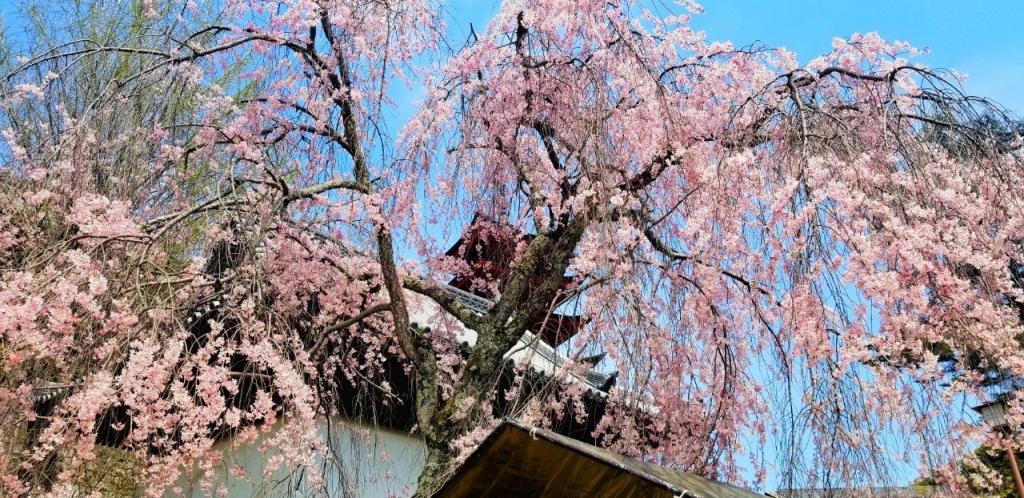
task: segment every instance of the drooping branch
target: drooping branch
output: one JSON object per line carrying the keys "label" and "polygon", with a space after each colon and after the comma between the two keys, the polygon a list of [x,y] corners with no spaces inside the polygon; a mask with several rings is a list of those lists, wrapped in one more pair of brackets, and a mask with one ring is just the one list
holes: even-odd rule
{"label": "drooping branch", "polygon": [[[670,247],[658,237],[650,227],[644,230],[644,236],[655,250],[672,260],[679,261],[692,261],[701,265],[715,270],[724,276],[745,287],[748,292],[754,291],[770,299],[774,299],[770,291],[752,282],[748,279],[729,270],[718,266],[709,264],[703,261],[698,257],[676,251]],[[781,304],[775,301],[777,305]]]}
{"label": "drooping branch", "polygon": [[320,336],[314,344],[309,348],[308,353],[311,357],[315,357],[327,342],[330,335],[362,321],[375,314],[391,310],[390,302],[370,307],[359,313],[341,322],[335,323],[321,331]]}

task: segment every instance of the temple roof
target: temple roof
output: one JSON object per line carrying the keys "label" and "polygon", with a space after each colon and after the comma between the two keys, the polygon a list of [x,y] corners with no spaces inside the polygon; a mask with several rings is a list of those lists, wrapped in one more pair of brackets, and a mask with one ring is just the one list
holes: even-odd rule
{"label": "temple roof", "polygon": [[[475,345],[478,333],[466,327],[453,317],[445,312],[431,298],[407,290],[406,294],[409,301],[410,320],[418,327],[446,330],[455,336],[456,340],[470,347]],[[537,334],[527,330],[517,344],[505,355],[506,359],[518,362],[525,362],[536,372],[550,376],[561,371],[567,359],[556,351],[554,346]],[[583,382],[592,393],[602,396],[606,395],[609,381],[615,378],[615,373],[601,372],[588,363],[590,367],[581,372],[567,372],[566,380],[570,382]],[[485,313],[494,303],[489,300],[445,284],[437,284],[468,307],[479,313]]]}
{"label": "temple roof", "polygon": [[[508,224],[496,222],[487,217],[476,214],[461,236],[446,252],[446,256],[463,260],[467,268],[453,275],[448,285],[467,294],[487,300],[496,298],[495,290],[491,285],[502,286],[511,273],[512,266],[517,257],[517,252],[535,236]],[[530,328],[534,334],[545,342],[556,347],[566,342],[582,328],[584,321],[580,316],[558,310],[573,294],[571,290],[575,283],[574,278],[563,274],[560,286],[561,292],[551,311],[539,313],[531,318]],[[543,280],[543,275],[534,275],[535,284]]]}

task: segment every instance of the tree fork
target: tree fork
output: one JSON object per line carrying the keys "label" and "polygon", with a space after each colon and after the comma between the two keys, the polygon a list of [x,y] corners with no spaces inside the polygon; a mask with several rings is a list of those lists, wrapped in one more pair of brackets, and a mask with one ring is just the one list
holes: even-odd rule
{"label": "tree fork", "polygon": [[[481,321],[477,334],[477,341],[451,397],[434,413],[429,425],[424,427],[422,435],[428,451],[426,464],[420,476],[416,497],[427,497],[444,482],[452,458],[450,445],[463,433],[466,426],[464,419],[468,407],[470,414],[493,397],[495,380],[503,365],[506,352],[513,347],[527,329],[530,317],[549,308],[558,291],[575,250],[586,228],[586,221],[580,217],[553,231],[539,234],[531,241],[520,262],[516,265],[500,299]],[[532,277],[539,275],[544,277],[540,286],[530,287]]]}

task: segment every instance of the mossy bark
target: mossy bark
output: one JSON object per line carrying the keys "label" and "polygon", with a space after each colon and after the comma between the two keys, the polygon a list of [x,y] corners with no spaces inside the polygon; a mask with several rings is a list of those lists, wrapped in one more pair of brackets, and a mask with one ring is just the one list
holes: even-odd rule
{"label": "mossy bark", "polygon": [[477,341],[470,354],[461,377],[448,400],[438,409],[422,432],[428,451],[425,467],[419,479],[416,497],[428,497],[440,487],[450,472],[450,446],[475,420],[466,414],[467,405],[473,411],[489,401],[494,394],[495,381],[503,366],[505,354],[517,343],[529,326],[531,317],[548,310],[556,296],[576,247],[581,239],[586,226],[584,219],[575,219],[554,230],[540,233],[530,243],[518,264],[514,267],[497,303],[480,321],[477,330]]}

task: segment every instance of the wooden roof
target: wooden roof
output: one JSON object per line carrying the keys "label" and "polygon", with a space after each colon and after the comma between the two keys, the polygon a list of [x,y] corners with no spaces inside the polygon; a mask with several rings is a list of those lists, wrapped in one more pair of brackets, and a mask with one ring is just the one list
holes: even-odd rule
{"label": "wooden roof", "polygon": [[744,489],[710,480],[693,474],[677,471],[620,455],[543,429],[532,427],[507,418],[477,449],[433,497],[438,498],[465,498],[532,497],[555,498],[596,497],[709,498],[751,498],[764,496]]}

